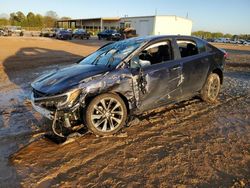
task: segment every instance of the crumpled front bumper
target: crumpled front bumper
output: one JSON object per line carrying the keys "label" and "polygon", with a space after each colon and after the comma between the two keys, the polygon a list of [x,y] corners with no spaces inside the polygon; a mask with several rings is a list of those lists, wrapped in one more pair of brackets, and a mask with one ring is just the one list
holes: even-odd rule
{"label": "crumpled front bumper", "polygon": [[54,112],[50,111],[35,104],[33,93],[31,95],[31,102],[34,109],[42,115],[47,118],[51,120],[55,119],[54,118]]}

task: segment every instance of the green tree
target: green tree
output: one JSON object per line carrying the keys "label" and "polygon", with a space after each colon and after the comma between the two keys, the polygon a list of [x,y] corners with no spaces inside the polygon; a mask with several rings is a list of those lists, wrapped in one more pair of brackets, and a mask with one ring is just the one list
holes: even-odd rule
{"label": "green tree", "polygon": [[219,32],[214,32],[216,33],[212,33],[212,37],[215,38],[222,38],[223,37],[223,33]]}
{"label": "green tree", "polygon": [[44,19],[44,26],[47,27],[52,28],[50,27],[55,27],[56,21],[56,20],[48,16],[45,16]]}
{"label": "green tree", "polygon": [[34,27],[35,25],[35,14],[33,12],[29,12],[27,15],[27,26],[30,27]]}
{"label": "green tree", "polygon": [[56,21],[58,18],[58,16],[56,12],[52,11],[47,11],[45,15],[43,21],[44,19],[44,26],[47,27],[51,27],[49,28],[54,27],[56,26]]}
{"label": "green tree", "polygon": [[35,17],[35,26],[38,27],[43,27],[43,16],[39,14],[36,14]]}
{"label": "green tree", "polygon": [[26,20],[26,16],[20,11],[19,11],[15,13],[17,14],[16,15],[17,25],[22,26],[24,26]]}
{"label": "green tree", "polygon": [[15,12],[11,13],[10,12],[10,16],[9,20],[11,24],[12,25],[16,25],[18,21],[17,16]]}
{"label": "green tree", "polygon": [[5,26],[9,25],[9,20],[5,18],[0,18],[0,26]]}
{"label": "green tree", "polygon": [[20,11],[16,12],[15,14],[15,12],[11,13],[10,16],[9,21],[11,24],[12,25],[23,26],[23,25],[25,22],[26,18],[24,14]]}
{"label": "green tree", "polygon": [[232,34],[231,34],[228,33],[223,36],[226,38],[230,38],[231,39],[232,38]]}
{"label": "green tree", "polygon": [[192,35],[195,36],[206,39],[211,38],[212,38],[212,36],[211,32],[203,31],[195,31],[197,32],[193,32]]}

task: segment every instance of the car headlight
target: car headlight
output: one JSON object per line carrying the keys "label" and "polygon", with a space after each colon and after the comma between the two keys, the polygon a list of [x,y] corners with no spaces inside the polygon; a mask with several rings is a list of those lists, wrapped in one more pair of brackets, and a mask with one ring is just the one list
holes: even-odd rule
{"label": "car headlight", "polygon": [[65,108],[69,108],[73,106],[78,98],[81,92],[81,90],[79,89],[74,89],[62,94],[54,96],[48,97],[35,98],[34,101],[35,103],[40,105],[46,108],[54,110],[56,109],[60,110]]}
{"label": "car headlight", "polygon": [[68,108],[72,107],[79,96],[81,92],[79,89],[76,89],[72,90],[64,94],[67,96],[66,100],[62,101],[57,104],[57,108],[60,109],[68,107],[70,107]]}

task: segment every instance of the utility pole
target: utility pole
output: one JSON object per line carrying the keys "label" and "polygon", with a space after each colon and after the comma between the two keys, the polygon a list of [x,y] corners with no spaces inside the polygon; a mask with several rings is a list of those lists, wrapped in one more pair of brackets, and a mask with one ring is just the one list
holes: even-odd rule
{"label": "utility pole", "polygon": [[157,16],[158,12],[157,7],[155,10],[155,16]]}

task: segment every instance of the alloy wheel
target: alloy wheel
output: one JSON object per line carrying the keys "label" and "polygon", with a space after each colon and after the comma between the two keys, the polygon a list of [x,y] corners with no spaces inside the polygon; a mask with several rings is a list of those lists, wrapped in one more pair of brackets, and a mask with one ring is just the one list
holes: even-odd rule
{"label": "alloy wheel", "polygon": [[121,103],[117,100],[111,97],[107,97],[102,99],[94,105],[94,107],[91,113],[91,119],[92,123],[96,129],[102,132],[109,132],[113,131],[119,127],[119,126],[122,122],[124,114],[124,110]]}

